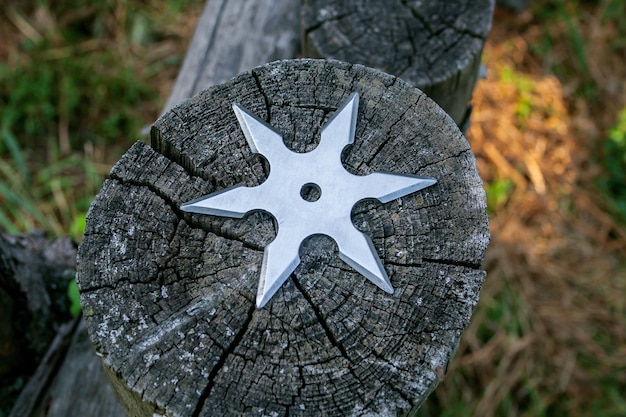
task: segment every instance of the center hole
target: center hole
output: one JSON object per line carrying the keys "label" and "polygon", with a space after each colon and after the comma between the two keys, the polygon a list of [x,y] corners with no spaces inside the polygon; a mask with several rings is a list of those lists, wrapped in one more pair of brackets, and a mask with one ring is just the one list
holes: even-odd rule
{"label": "center hole", "polygon": [[316,184],[312,183],[308,183],[303,185],[300,191],[301,197],[306,201],[310,202],[314,202],[318,200],[321,196],[321,188]]}

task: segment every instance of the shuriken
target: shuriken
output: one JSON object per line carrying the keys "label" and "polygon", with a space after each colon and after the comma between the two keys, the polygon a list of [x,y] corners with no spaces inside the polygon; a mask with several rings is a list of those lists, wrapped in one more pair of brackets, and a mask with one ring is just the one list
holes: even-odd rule
{"label": "shuriken", "polygon": [[[354,141],[359,97],[358,93],[353,93],[335,113],[321,131],[321,141],[315,149],[307,153],[295,153],[284,145],[281,135],[264,122],[238,104],[232,106],[252,153],[261,153],[270,163],[270,174],[262,184],[252,187],[236,186],[184,203],[180,209],[187,212],[239,218],[250,212],[260,210],[268,212],[274,216],[278,226],[277,236],[265,248],[256,301],[257,308],[263,307],[282,285],[300,263],[299,251],[302,241],[311,235],[322,234],[333,238],[338,246],[340,258],[357,271],[386,292],[393,293],[391,283],[370,239],[355,228],[351,221],[351,210],[356,203],[365,199],[375,199],[385,203],[437,183],[434,178],[378,172],[363,176],[352,175],[342,166],[341,157],[343,149]],[[315,190],[319,198],[308,198],[310,190]]]}

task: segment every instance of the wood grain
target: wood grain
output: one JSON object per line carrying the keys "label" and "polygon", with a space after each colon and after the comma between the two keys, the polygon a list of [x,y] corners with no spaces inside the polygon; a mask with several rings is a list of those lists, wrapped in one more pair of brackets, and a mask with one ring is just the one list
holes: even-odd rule
{"label": "wood grain", "polygon": [[478,77],[482,48],[490,29],[495,0],[446,0],[426,1],[404,0],[366,0],[357,2],[348,0],[302,0],[302,24],[303,52],[305,56],[330,58],[370,66],[400,77],[421,89],[447,111],[460,127],[467,122],[468,104]]}
{"label": "wood grain", "polygon": [[164,108],[164,112],[207,87],[227,81],[243,71],[274,60],[294,58],[300,49],[300,39],[299,2],[291,0],[207,0],[204,11],[200,17],[194,34],[172,92]]}
{"label": "wood grain", "polygon": [[[154,413],[171,416],[286,415],[290,416],[397,415],[418,406],[440,381],[476,303],[484,276],[481,264],[489,236],[484,193],[469,146],[454,122],[429,98],[400,79],[366,67],[333,61],[295,60],[269,63],[207,90],[169,111],[152,126],[152,145],[136,143],[116,165],[89,212],[85,237],[79,249],[78,278],[86,324],[115,391],[130,415],[152,417]],[[315,148],[321,127],[347,96],[357,90],[361,96],[355,143],[344,154],[344,166],[357,175],[380,170],[436,177],[437,185],[384,205],[365,201],[353,210],[353,224],[372,238],[396,291],[387,295],[340,261],[332,240],[315,236],[301,247],[302,263],[264,309],[255,309],[255,297],[264,246],[274,238],[275,226],[269,214],[253,213],[241,220],[181,213],[178,206],[185,201],[238,184],[255,185],[267,178],[267,163],[249,150],[231,107],[238,102],[282,132],[286,146],[300,153]]]}

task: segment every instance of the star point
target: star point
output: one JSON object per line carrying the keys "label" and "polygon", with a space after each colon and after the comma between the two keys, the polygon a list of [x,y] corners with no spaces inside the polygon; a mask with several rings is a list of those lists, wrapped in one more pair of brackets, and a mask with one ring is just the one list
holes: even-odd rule
{"label": "star point", "polygon": [[[263,210],[273,215],[278,225],[276,238],[265,247],[257,294],[256,304],[258,308],[265,306],[300,263],[299,249],[303,240],[314,234],[322,234],[333,238],[338,245],[340,259],[387,293],[393,293],[393,287],[371,240],[355,228],[351,221],[351,209],[359,201],[371,198],[385,203],[430,186],[436,183],[436,179],[411,175],[377,172],[364,176],[357,176],[347,172],[341,163],[341,153],[346,146],[354,142],[359,100],[359,93],[352,93],[340,107],[322,129],[320,144],[310,153],[298,154],[286,148],[279,133],[266,123],[238,104],[233,104],[233,109],[248,144],[253,152],[264,155],[270,164],[270,174],[264,183],[254,187],[236,186],[184,203],[180,210],[195,213],[240,218],[250,211]],[[320,196],[312,202],[303,197],[303,188],[313,186],[319,190]]]}

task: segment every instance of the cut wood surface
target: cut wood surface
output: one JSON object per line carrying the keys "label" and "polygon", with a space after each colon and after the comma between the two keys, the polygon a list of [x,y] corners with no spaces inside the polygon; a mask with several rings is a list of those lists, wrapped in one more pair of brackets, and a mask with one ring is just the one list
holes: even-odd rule
{"label": "cut wood surface", "polygon": [[[443,377],[462,332],[467,325],[485,275],[480,266],[489,237],[484,191],[468,144],[452,119],[424,94],[398,78],[361,66],[332,61],[292,60],[264,65],[205,91],[167,112],[152,128],[152,146],[138,142],[117,163],[89,211],[84,239],[79,249],[78,278],[86,324],[113,387],[131,416],[211,416],[256,415],[330,416],[397,415],[419,405]],[[286,146],[299,153],[315,148],[321,128],[340,104],[354,91],[360,94],[355,143],[344,152],[344,166],[357,175],[386,171],[435,177],[437,185],[383,205],[369,201],[356,204],[352,222],[371,238],[395,289],[393,295],[384,292],[339,260],[333,241],[317,236],[302,245],[300,265],[264,308],[256,310],[255,299],[264,248],[277,233],[270,215],[257,212],[240,219],[182,213],[179,206],[186,201],[236,185],[259,185],[267,176],[267,163],[249,148],[231,106],[239,102],[282,134]]]}
{"label": "cut wood surface", "polygon": [[482,50],[487,35],[490,29],[495,0],[437,0],[433,1],[379,0],[354,1],[346,0],[302,0],[303,56],[332,58],[373,67],[397,76],[420,88],[438,103],[461,126],[467,122],[469,102],[478,77]]}
{"label": "cut wood surface", "polygon": [[241,72],[274,60],[294,58],[300,49],[300,36],[299,1],[291,0],[207,0],[205,8],[197,24],[196,29],[174,87],[164,109],[166,111],[193,95],[210,86],[225,82]]}

